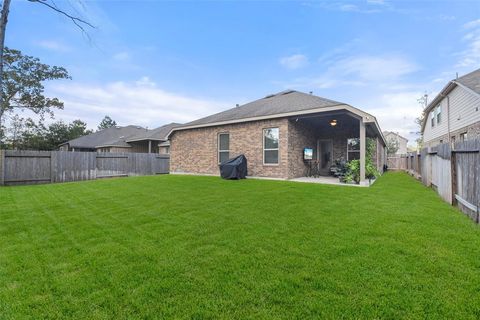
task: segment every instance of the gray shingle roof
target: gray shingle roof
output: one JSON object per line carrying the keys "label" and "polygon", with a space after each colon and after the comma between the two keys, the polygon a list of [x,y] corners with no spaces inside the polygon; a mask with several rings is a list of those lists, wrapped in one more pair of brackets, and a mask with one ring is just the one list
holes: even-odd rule
{"label": "gray shingle roof", "polygon": [[456,81],[459,83],[480,94],[480,69],[478,69],[474,71],[463,76],[458,78]]}
{"label": "gray shingle roof", "polygon": [[167,136],[170,131],[174,128],[182,125],[178,123],[170,123],[165,125],[164,125],[155,129],[149,130],[145,132],[141,132],[137,135],[128,138],[126,141],[151,140],[156,140],[163,141],[167,140]]}
{"label": "gray shingle roof", "polygon": [[137,135],[143,132],[146,132],[147,129],[138,126],[130,125],[131,126],[119,127],[113,127],[109,128],[84,136],[71,140],[67,142],[71,147],[76,148],[95,148],[98,146],[108,146],[131,147],[125,141],[126,138],[132,136]]}
{"label": "gray shingle roof", "polygon": [[312,109],[333,106],[343,104],[343,103],[304,93],[293,90],[286,90],[248,103],[222,112],[199,119],[185,124],[184,126],[202,125],[212,123],[227,121],[238,120],[248,118],[266,116],[272,116],[276,114],[281,114],[285,113],[302,111]]}
{"label": "gray shingle roof", "polygon": [[163,141],[167,139],[166,137],[172,128],[181,125],[177,123],[171,123],[151,130],[138,126],[131,125],[123,127],[115,127],[109,128],[65,142],[74,148],[86,148],[93,149],[100,146],[132,147],[127,141],[152,140],[156,140]]}

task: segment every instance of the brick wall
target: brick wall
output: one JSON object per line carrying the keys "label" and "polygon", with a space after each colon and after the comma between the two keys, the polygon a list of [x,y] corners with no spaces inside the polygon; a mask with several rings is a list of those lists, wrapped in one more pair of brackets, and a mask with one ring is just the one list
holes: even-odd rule
{"label": "brick wall", "polygon": [[[218,163],[218,133],[229,133],[230,137],[230,158],[244,153],[248,162],[248,174],[252,176],[286,178],[288,177],[288,119],[273,119],[271,120],[250,122],[220,126],[177,131],[172,134],[170,152],[171,156],[170,165],[170,169],[172,173],[178,173],[219,174]],[[263,128],[279,127],[279,165],[263,165]]]}
{"label": "brick wall", "polygon": [[314,150],[313,155],[315,160],[317,155],[316,148],[317,150],[317,143],[315,131],[315,127],[310,124],[293,120],[289,120],[288,125],[289,134],[288,145],[288,179],[301,177],[306,175],[307,168],[303,159],[303,148],[311,148]]}
{"label": "brick wall", "polygon": [[[293,178],[305,176],[306,168],[303,158],[303,149],[307,147],[314,149],[314,157],[316,157],[317,139],[331,140],[333,149],[332,161],[342,158],[347,159],[347,139],[359,136],[358,120],[354,119],[350,121],[339,121],[338,127],[332,127],[327,123],[289,120],[285,118],[235,124],[178,131],[174,132],[171,137],[170,158],[170,171],[174,173],[219,174],[218,161],[218,133],[229,133],[230,141],[230,158],[244,153],[248,162],[248,172],[250,176],[285,178]],[[263,165],[263,128],[276,127],[280,128],[279,165]]]}
{"label": "brick wall", "polygon": [[445,143],[449,141],[449,135],[451,139],[453,136],[456,142],[461,141],[460,135],[467,132],[467,140],[478,138],[480,138],[480,122],[477,122],[465,127],[450,132],[450,134],[445,134],[429,141],[424,143],[422,147],[432,147],[442,143]]}

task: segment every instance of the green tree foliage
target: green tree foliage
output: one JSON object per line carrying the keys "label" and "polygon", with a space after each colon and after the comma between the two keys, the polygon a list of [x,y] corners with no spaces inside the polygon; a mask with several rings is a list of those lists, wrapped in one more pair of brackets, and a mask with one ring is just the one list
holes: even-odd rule
{"label": "green tree foliage", "polygon": [[[365,175],[367,179],[374,179],[380,175],[374,163],[374,155],[376,148],[376,140],[369,138],[367,138],[366,148],[365,171]],[[360,160],[352,160],[347,163],[346,168],[346,173],[344,179],[345,183],[352,183],[354,182],[358,184],[360,181]]]}
{"label": "green tree foliage", "polygon": [[115,120],[111,119],[111,117],[107,115],[103,118],[103,119],[98,126],[98,131],[112,127],[115,127],[117,124]]}
{"label": "green tree foliage", "polygon": [[386,145],[387,153],[388,155],[392,155],[396,153],[399,149],[399,143],[397,139],[391,138],[387,138]]}
{"label": "green tree foliage", "polygon": [[[41,63],[39,59],[28,55],[23,55],[21,51],[7,48],[5,48],[3,60],[3,78],[1,89],[0,112],[0,126],[2,125],[6,115],[13,113],[17,110],[29,110],[39,115],[42,120],[46,114],[53,117],[55,109],[63,109],[64,103],[57,98],[52,98],[44,96],[44,82],[50,80],[71,79],[65,67],[51,66]],[[6,132],[4,128],[0,133]],[[0,141],[2,137],[0,134]]]}
{"label": "green tree foliage", "polygon": [[75,120],[69,124],[62,121],[58,121],[46,126],[42,122],[36,123],[31,119],[27,119],[19,118],[17,127],[22,131],[17,131],[16,135],[10,134],[7,136],[6,147],[11,149],[38,150],[57,150],[59,145],[69,140],[92,133],[93,131],[87,129],[87,124],[80,120]]}

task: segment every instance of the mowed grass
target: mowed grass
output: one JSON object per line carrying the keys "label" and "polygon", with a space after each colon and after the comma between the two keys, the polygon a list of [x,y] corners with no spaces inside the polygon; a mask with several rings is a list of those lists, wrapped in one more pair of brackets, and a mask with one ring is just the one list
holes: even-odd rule
{"label": "mowed grass", "polygon": [[225,181],[215,177],[175,176],[160,176],[116,179],[48,185],[0,188],[0,319],[43,318],[100,319],[188,318],[260,319],[353,318],[425,318],[480,319],[480,229],[459,211],[442,202],[434,192],[403,173],[388,173],[370,188],[345,187],[262,180]]}

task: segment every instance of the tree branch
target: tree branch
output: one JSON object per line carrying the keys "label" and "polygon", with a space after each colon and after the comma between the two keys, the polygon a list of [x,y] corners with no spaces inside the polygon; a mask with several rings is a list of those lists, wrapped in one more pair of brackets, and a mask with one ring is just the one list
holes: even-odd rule
{"label": "tree branch", "polygon": [[44,5],[60,14],[65,16],[71,20],[82,32],[88,36],[88,35],[83,26],[84,25],[88,26],[95,29],[96,27],[87,21],[82,19],[78,17],[73,16],[62,10],[57,7],[55,6],[57,5],[52,5],[45,0],[29,0],[27,1],[38,3]]}

